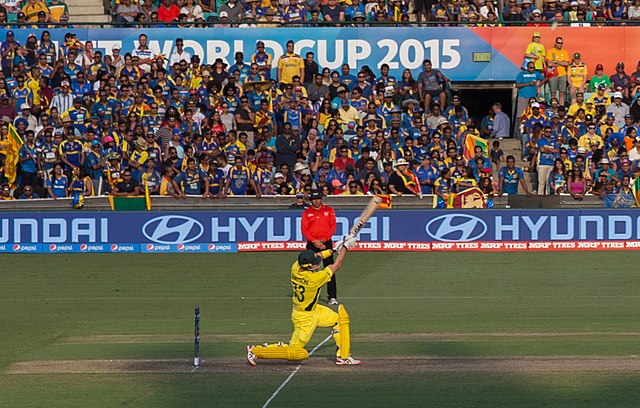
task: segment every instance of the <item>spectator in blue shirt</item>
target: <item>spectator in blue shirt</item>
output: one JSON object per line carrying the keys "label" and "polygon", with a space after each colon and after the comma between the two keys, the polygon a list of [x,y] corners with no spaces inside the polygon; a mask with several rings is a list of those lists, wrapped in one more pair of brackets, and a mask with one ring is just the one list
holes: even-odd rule
{"label": "spectator in blue shirt", "polygon": [[516,77],[515,83],[518,90],[518,96],[516,114],[517,119],[520,117],[529,103],[529,98],[537,98],[537,88],[542,82],[544,78],[541,73],[536,71],[534,62],[527,62],[527,70],[521,70]]}
{"label": "spectator in blue shirt", "polygon": [[537,191],[539,195],[547,195],[550,193],[547,181],[553,168],[554,162],[557,157],[559,151],[557,142],[551,139],[552,131],[550,126],[545,127],[541,137],[538,142],[538,149],[539,153],[537,171],[538,169],[538,186],[541,191]]}
{"label": "spectator in blue shirt", "polygon": [[506,165],[499,170],[498,178],[499,176],[499,190],[501,194],[518,195],[518,184],[521,184],[528,198],[531,196],[524,179],[524,173],[522,169],[515,166],[515,160],[514,156],[510,155],[506,157]]}

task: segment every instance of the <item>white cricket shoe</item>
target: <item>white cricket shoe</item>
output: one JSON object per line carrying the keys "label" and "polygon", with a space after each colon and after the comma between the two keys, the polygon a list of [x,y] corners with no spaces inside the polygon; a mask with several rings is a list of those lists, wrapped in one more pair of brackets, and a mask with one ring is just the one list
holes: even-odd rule
{"label": "white cricket shoe", "polygon": [[330,298],[328,302],[329,305],[338,305],[339,303],[337,299],[335,298]]}
{"label": "white cricket shoe", "polygon": [[336,365],[360,365],[362,362],[359,360],[352,358],[354,357],[349,356],[347,359],[343,359],[339,357],[336,357]]}
{"label": "white cricket shoe", "polygon": [[252,366],[256,366],[256,359],[257,359],[255,355],[252,351],[253,346],[249,345],[246,346],[247,356],[246,354],[247,362]]}

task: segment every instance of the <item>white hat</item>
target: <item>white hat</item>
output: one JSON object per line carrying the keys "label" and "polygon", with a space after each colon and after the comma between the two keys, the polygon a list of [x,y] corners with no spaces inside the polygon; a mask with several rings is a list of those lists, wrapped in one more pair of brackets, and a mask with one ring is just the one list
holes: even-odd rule
{"label": "white hat", "polygon": [[437,125],[439,126],[443,124],[448,124],[449,122],[446,118],[442,117],[438,119]]}
{"label": "white hat", "polygon": [[28,109],[30,110],[31,108],[29,104],[25,103],[22,103],[20,109],[23,110]]}
{"label": "white hat", "polygon": [[534,102],[531,104],[531,108],[540,108],[540,104],[538,102]]}
{"label": "white hat", "polygon": [[219,18],[228,17],[228,13],[225,11],[221,11],[219,14]]}
{"label": "white hat", "polygon": [[284,175],[282,173],[278,172],[276,174],[275,172],[274,179],[280,178],[284,178]]}
{"label": "white hat", "polygon": [[615,92],[613,96],[614,100],[615,98],[619,98],[622,99],[622,93],[620,92]]}
{"label": "white hat", "polygon": [[403,165],[409,165],[409,162],[403,158],[400,158],[396,163],[394,167],[397,167]]}
{"label": "white hat", "polygon": [[309,167],[306,164],[302,163],[296,163],[293,170],[295,172],[303,170]]}
{"label": "white hat", "polygon": [[602,164],[610,164],[610,160],[607,158],[603,158],[597,163]]}

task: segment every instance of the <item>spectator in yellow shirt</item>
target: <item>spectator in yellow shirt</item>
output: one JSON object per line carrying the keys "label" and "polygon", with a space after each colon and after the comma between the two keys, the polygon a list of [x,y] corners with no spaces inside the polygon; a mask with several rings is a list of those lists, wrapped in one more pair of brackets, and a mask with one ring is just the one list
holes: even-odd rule
{"label": "spectator in yellow shirt", "polygon": [[536,71],[542,72],[545,66],[545,58],[546,53],[544,45],[540,43],[540,32],[534,32],[533,36],[532,41],[527,47],[525,53],[525,62],[524,66],[526,67],[526,62],[530,61],[534,62]]}
{"label": "spectator in yellow shirt", "polygon": [[46,17],[45,21],[50,21],[51,19],[50,11],[44,3],[40,1],[36,0],[28,0],[27,4],[22,8],[23,13],[24,11],[26,22],[38,22],[38,13],[42,11],[46,13]]}
{"label": "spectator in yellow shirt", "polygon": [[343,123],[349,123],[351,122],[358,123],[360,118],[359,111],[352,106],[350,104],[348,99],[341,99],[341,106],[338,111],[340,119]]}
{"label": "spectator in yellow shirt", "polygon": [[294,53],[294,42],[290,39],[286,44],[286,53],[278,60],[278,80],[280,83],[281,89],[284,89],[284,86],[288,84],[293,84],[293,77],[295,76],[304,77],[304,60],[298,55]]}
{"label": "spectator in yellow shirt", "polygon": [[576,102],[576,98],[578,93],[584,93],[587,80],[587,73],[588,75],[587,67],[585,63],[581,61],[581,55],[578,53],[574,53],[572,62],[568,69],[568,74],[569,82],[568,82],[571,100],[572,104]]}
{"label": "spectator in yellow shirt", "polygon": [[546,59],[549,73],[556,74],[549,79],[550,93],[550,98],[558,98],[560,106],[565,104],[565,95],[567,88],[567,68],[570,64],[570,58],[568,52],[563,47],[564,42],[562,37],[557,37],[555,41],[554,47],[547,52]]}

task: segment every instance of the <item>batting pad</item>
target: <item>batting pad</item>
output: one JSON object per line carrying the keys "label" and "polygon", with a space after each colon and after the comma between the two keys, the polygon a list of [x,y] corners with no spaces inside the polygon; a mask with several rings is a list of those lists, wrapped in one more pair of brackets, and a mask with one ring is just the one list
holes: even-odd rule
{"label": "batting pad", "polygon": [[339,348],[338,353],[340,358],[345,359],[349,357],[350,353],[350,321],[349,316],[344,306],[341,303],[338,307],[339,327],[339,342],[338,346]]}
{"label": "batting pad", "polygon": [[291,347],[286,344],[282,345],[277,343],[264,346],[254,346],[252,350],[254,354],[257,358],[268,359],[284,359],[292,361],[297,361],[307,359],[309,355],[306,349],[299,347]]}

